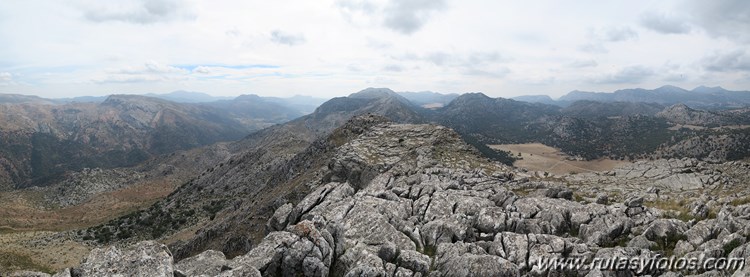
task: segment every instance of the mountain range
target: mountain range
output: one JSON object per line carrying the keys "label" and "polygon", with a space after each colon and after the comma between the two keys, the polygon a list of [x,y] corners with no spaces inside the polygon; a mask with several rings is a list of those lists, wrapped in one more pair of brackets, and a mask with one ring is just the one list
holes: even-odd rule
{"label": "mountain range", "polygon": [[535,95],[514,97],[516,100],[566,106],[580,100],[587,100],[601,102],[633,102],[654,103],[662,105],[672,105],[681,103],[691,107],[712,109],[719,108],[731,108],[744,107],[750,104],[750,91],[730,91],[718,86],[714,87],[699,86],[692,90],[688,90],[674,86],[667,85],[651,90],[638,88],[634,89],[624,89],[615,91],[611,93],[600,92],[572,91],[556,100],[544,95]]}
{"label": "mountain range", "polygon": [[222,141],[231,141],[239,139],[257,130],[301,116],[305,113],[293,106],[284,106],[283,102],[267,100],[253,95],[241,96],[231,100],[222,100],[206,103],[179,103],[152,97],[132,95],[112,95],[100,102],[79,102],[61,103],[34,97],[2,97],[8,101],[0,106],[0,135],[2,142],[0,149],[0,187],[5,189],[49,184],[66,171],[96,167],[109,168],[135,165],[151,157],[211,144]]}
{"label": "mountain range", "polygon": [[[160,240],[169,246],[169,257],[179,262],[213,249],[237,261],[220,270],[228,272],[244,265],[273,276],[285,267],[255,260],[268,255],[251,252],[285,248],[268,259],[287,257],[298,238],[276,245],[272,235],[306,227],[297,237],[327,230],[334,252],[327,261],[314,260],[317,270],[358,273],[359,252],[378,257],[379,264],[393,263],[398,256],[378,256],[385,240],[394,242],[398,251],[414,251],[431,259],[447,251],[440,243],[473,243],[496,241],[497,235],[542,234],[587,241],[586,247],[608,248],[620,243],[639,242],[629,228],[653,228],[661,209],[649,210],[629,195],[611,194],[627,204],[607,204],[595,194],[604,189],[593,187],[579,198],[591,198],[592,203],[580,205],[571,192],[549,185],[561,179],[532,180],[541,177],[510,167],[516,158],[509,153],[488,148],[487,144],[542,143],[556,148],[576,159],[587,160],[603,158],[646,162],[671,158],[667,175],[705,172],[711,177],[694,177],[707,186],[718,186],[725,172],[741,172],[750,150],[750,116],[747,107],[735,108],[705,102],[705,109],[683,104],[579,100],[563,106],[490,97],[479,92],[446,96],[434,93],[398,93],[386,88],[370,88],[342,97],[331,98],[305,114],[312,99],[301,97],[284,100],[252,95],[200,103],[181,103],[148,96],[113,95],[100,102],[50,103],[43,99],[8,96],[0,108],[2,188],[9,194],[49,209],[73,210],[83,207],[107,207],[112,215],[63,234],[72,241],[86,245],[128,244],[143,240]],[[108,207],[98,203],[125,193],[132,196],[132,188],[165,192],[137,204],[113,201]],[[407,268],[418,271],[450,272],[452,262],[432,260]],[[582,223],[570,217],[580,207],[608,209]],[[0,222],[12,228],[33,226],[12,211]],[[471,208],[476,203],[498,209],[477,222],[481,207]],[[644,239],[672,252],[676,246],[662,245],[662,237],[650,235]],[[609,220],[631,224],[603,235]],[[523,262],[513,260],[508,272],[527,272]],[[302,262],[288,257],[290,270],[302,269]],[[600,175],[623,179],[628,173],[617,172]],[[721,196],[724,202],[740,201],[742,196]],[[721,171],[707,169],[706,163],[721,165]],[[545,196],[526,195],[539,188]],[[532,210],[526,217],[512,212]],[[656,171],[638,176],[662,176]],[[638,184],[635,195],[647,190]],[[494,216],[510,219],[500,224]],[[404,267],[405,262],[395,262],[395,267]]]}
{"label": "mountain range", "polygon": [[[267,233],[266,221],[283,202],[296,202],[312,191],[306,185],[316,178],[334,180],[329,170],[336,171],[338,167],[350,168],[345,159],[341,160],[342,165],[331,164],[330,160],[336,148],[349,142],[361,134],[367,128],[383,122],[377,119],[364,119],[346,122],[356,115],[379,115],[399,123],[437,123],[454,129],[463,140],[478,148],[487,143],[512,143],[539,142],[560,147],[567,152],[589,158],[606,156],[623,157],[648,156],[660,148],[662,143],[679,144],[682,140],[669,141],[680,133],[686,139],[707,135],[698,130],[669,131],[669,116],[675,108],[655,112],[659,107],[652,104],[643,104],[647,114],[637,114],[638,108],[617,104],[622,108],[611,110],[612,103],[587,102],[581,107],[569,110],[556,106],[491,97],[478,93],[460,95],[445,107],[434,109],[424,109],[389,89],[371,88],[350,95],[329,100],[312,113],[280,125],[276,125],[252,134],[228,147],[232,153],[227,160],[206,170],[181,186],[168,197],[150,208],[89,230],[82,235],[101,242],[133,237],[144,238],[159,238],[194,224],[202,226],[193,238],[171,245],[175,257],[182,258],[197,254],[207,249],[219,249],[231,256],[247,252]],[[353,186],[360,180],[370,180],[373,168],[355,168],[337,172]],[[586,106],[593,111],[608,111],[603,115],[594,118],[589,112],[583,117],[577,117]],[[707,151],[726,151],[726,149],[708,149]],[[409,138],[392,138],[406,142]],[[681,155],[677,151],[669,155]],[[713,157],[721,156],[704,154]]]}

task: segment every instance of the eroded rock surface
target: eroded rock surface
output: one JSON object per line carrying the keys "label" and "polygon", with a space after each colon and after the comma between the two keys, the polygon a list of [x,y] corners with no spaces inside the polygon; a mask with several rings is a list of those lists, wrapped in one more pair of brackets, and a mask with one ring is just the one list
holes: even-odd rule
{"label": "eroded rock surface", "polygon": [[[108,248],[94,250],[80,267],[72,271],[93,275],[97,274],[144,273],[150,276],[502,276],[686,276],[705,272],[672,273],[664,271],[639,272],[628,270],[618,272],[582,269],[551,270],[540,265],[540,261],[559,258],[636,257],[647,259],[657,255],[728,257],[750,257],[750,205],[726,205],[709,216],[696,204],[696,214],[704,217],[686,221],[668,217],[666,212],[648,204],[657,199],[647,195],[646,189],[627,191],[618,197],[608,197],[610,192],[603,190],[589,201],[575,197],[579,191],[562,187],[560,182],[543,182],[532,180],[513,169],[478,156],[473,148],[463,143],[457,134],[448,128],[431,125],[402,125],[382,123],[340,147],[327,166],[327,174],[311,184],[312,192],[298,202],[280,205],[266,223],[267,236],[245,254],[227,260],[220,252],[206,252],[174,264],[166,247],[150,242],[143,242],[128,250]],[[662,180],[655,184],[663,192],[741,185],[722,177],[726,174],[691,160],[669,160],[663,167],[639,164],[607,174],[574,175],[571,179],[617,183],[616,178],[624,178],[626,187],[645,179]],[[528,193],[530,187],[542,193]],[[687,170],[696,167],[705,169],[695,171]],[[136,266],[124,268],[123,263]]]}

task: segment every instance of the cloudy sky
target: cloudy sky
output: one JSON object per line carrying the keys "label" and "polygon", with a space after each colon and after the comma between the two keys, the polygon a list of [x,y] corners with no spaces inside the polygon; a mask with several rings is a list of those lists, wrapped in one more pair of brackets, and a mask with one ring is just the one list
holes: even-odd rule
{"label": "cloudy sky", "polygon": [[699,85],[720,86],[735,90],[750,90],[750,1],[507,1],[485,0],[340,0],[208,1],[174,0],[69,1],[3,0],[0,4],[0,93],[17,93],[56,97],[121,93],[162,93],[178,90],[200,91],[214,95],[236,95],[250,93],[279,96],[300,94],[327,97],[349,94],[367,87],[388,87],[397,91],[482,92],[492,96],[507,97],[528,94],[545,94],[559,96],[572,90],[605,91],[634,87],[653,88],[668,84],[691,89]]}

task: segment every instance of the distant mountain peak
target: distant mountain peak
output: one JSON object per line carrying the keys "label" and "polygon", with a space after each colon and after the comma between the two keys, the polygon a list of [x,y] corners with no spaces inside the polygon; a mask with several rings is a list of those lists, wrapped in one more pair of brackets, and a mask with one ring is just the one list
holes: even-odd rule
{"label": "distant mountain peak", "polygon": [[550,96],[546,95],[524,95],[522,96],[512,97],[511,99],[518,101],[528,102],[533,103],[540,103],[556,105],[555,100],[553,100]]}
{"label": "distant mountain peak", "polygon": [[178,90],[169,93],[163,94],[156,94],[150,93],[145,95],[147,96],[154,97],[180,103],[201,103],[212,102],[220,100],[229,100],[233,97],[216,97],[206,93],[200,92],[195,92],[182,90]]}
{"label": "distant mountain peak", "polygon": [[398,96],[394,91],[388,88],[374,88],[370,87],[355,93],[350,94],[349,97],[354,98],[366,98],[370,99],[375,98],[380,98],[387,97]]}
{"label": "distant mountain peak", "polygon": [[688,91],[684,89],[676,86],[670,85],[664,85],[654,90],[657,91],[680,91],[678,92]]}
{"label": "distant mountain peak", "polygon": [[458,97],[457,99],[493,99],[481,92],[473,92],[471,93],[466,93]]}
{"label": "distant mountain peak", "polygon": [[698,86],[692,90],[693,92],[704,93],[726,92],[729,91],[720,86],[709,87],[707,86]]}
{"label": "distant mountain peak", "polygon": [[238,96],[233,100],[251,100],[256,101],[261,100],[261,97],[255,94],[243,94]]}
{"label": "distant mountain peak", "polygon": [[590,100],[602,102],[633,102],[656,103],[667,106],[679,103],[683,103],[688,106],[693,107],[715,108],[718,107],[740,107],[750,104],[750,91],[732,91],[726,90],[720,87],[709,87],[701,86],[696,88],[691,91],[676,86],[667,85],[654,89],[645,89],[641,88],[625,89],[618,90],[613,93],[573,91],[561,97],[557,101],[562,105],[566,105],[579,100]]}
{"label": "distant mountain peak", "polygon": [[678,103],[665,108],[666,111],[678,111],[682,110],[687,111],[693,110],[692,109],[683,103]]}
{"label": "distant mountain peak", "polygon": [[125,102],[149,101],[158,102],[170,102],[167,100],[155,97],[144,95],[122,94],[113,94],[108,96],[104,101],[103,104],[111,104]]}

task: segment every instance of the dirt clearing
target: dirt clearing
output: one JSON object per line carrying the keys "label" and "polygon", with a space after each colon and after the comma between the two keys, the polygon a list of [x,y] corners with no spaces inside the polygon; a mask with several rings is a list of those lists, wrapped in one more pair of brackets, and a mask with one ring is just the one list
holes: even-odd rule
{"label": "dirt clearing", "polygon": [[578,161],[557,149],[540,143],[528,143],[524,144],[487,145],[493,149],[508,151],[515,157],[520,159],[515,162],[514,166],[532,171],[543,171],[558,175],[572,173],[604,171],[612,170],[614,167],[629,163],[624,161],[618,161],[604,158],[590,161]]}

